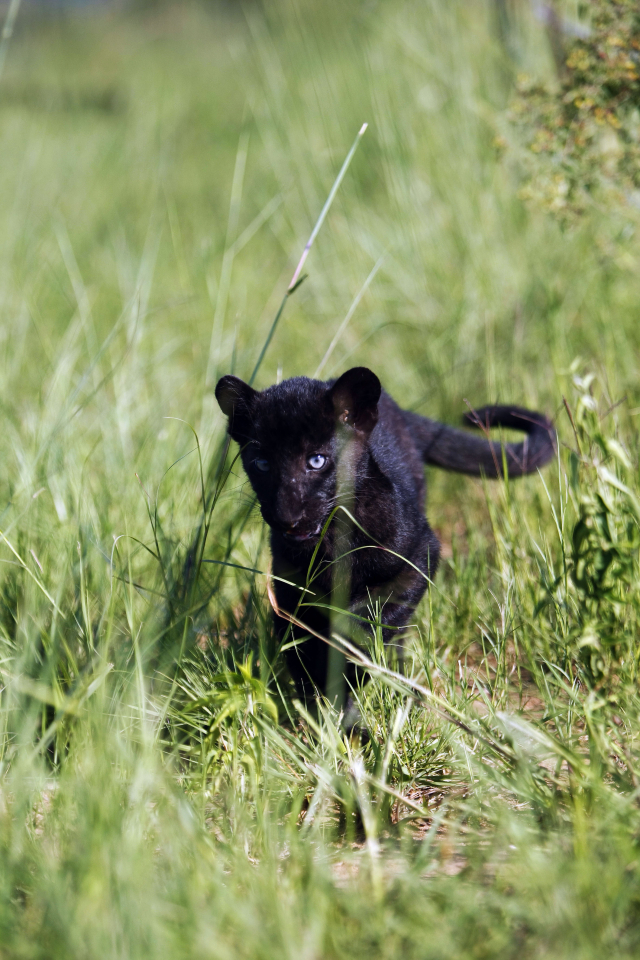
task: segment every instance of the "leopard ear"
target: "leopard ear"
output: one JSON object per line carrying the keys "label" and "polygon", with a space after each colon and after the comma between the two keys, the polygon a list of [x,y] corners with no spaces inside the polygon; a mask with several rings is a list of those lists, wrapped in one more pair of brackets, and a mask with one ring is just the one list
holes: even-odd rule
{"label": "leopard ear", "polygon": [[334,415],[338,422],[353,427],[357,432],[368,436],[376,425],[378,418],[378,403],[381,392],[381,385],[377,376],[370,369],[363,367],[354,367],[344,373],[332,386],[328,392],[333,405]]}
{"label": "leopard ear", "polygon": [[240,379],[234,376],[228,375],[221,378],[216,385],[215,394],[218,403],[222,411],[229,419],[228,431],[231,437],[239,443],[247,441],[252,421],[252,410],[257,391]]}

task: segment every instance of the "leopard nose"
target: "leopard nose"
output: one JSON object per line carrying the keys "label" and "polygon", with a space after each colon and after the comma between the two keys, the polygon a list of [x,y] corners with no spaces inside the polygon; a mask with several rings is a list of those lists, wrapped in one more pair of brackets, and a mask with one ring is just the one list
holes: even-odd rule
{"label": "leopard nose", "polygon": [[278,517],[283,526],[287,529],[294,528],[301,523],[304,517],[304,507],[301,501],[296,497],[291,495],[287,496],[282,495],[279,499],[278,506]]}

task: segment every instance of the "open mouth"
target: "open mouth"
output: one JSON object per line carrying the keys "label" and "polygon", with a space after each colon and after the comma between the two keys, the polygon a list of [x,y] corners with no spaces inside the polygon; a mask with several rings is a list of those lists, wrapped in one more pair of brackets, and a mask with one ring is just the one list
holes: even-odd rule
{"label": "open mouth", "polygon": [[318,536],[322,528],[322,524],[320,522],[314,529],[305,531],[287,531],[284,535],[289,539],[301,543],[312,539]]}

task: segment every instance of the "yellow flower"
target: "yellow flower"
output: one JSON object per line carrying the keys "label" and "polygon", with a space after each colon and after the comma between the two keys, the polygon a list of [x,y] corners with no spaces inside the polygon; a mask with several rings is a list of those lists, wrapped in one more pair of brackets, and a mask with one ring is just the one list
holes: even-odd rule
{"label": "yellow flower", "polygon": [[570,69],[581,70],[587,70],[589,63],[589,58],[587,52],[581,49],[573,50],[567,59],[567,65]]}

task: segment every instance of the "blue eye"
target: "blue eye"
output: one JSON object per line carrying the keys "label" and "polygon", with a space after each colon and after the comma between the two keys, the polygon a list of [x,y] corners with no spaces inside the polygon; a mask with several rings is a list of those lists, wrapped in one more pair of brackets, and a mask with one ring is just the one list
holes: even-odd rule
{"label": "blue eye", "polygon": [[269,469],[269,460],[262,458],[253,460],[254,465],[262,472],[267,472]]}
{"label": "blue eye", "polygon": [[308,462],[308,466],[312,469],[319,470],[325,465],[326,461],[326,457],[319,454],[317,454],[309,458]]}

